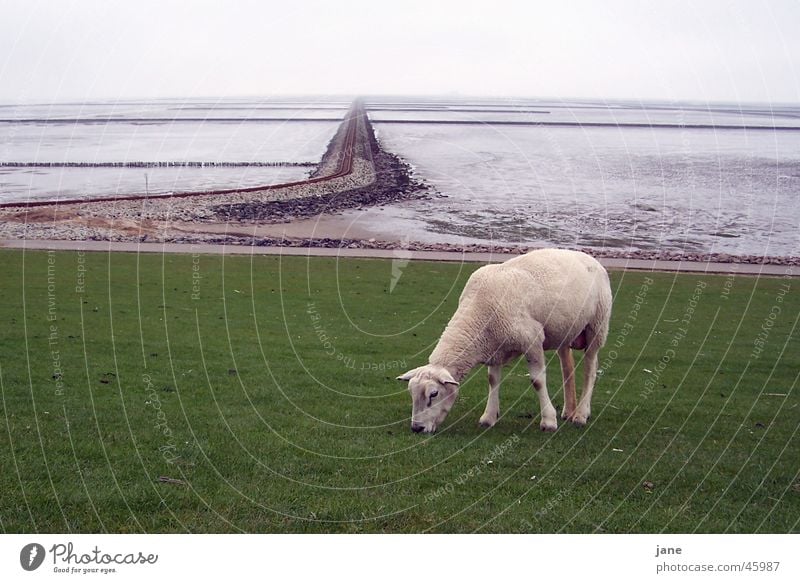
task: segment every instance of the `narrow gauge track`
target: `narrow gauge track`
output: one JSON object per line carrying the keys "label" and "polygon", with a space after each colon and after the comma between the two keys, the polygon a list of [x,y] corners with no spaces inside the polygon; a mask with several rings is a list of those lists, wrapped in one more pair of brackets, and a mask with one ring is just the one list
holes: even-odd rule
{"label": "narrow gauge track", "polygon": [[56,205],[79,204],[87,204],[105,202],[182,198],[254,192],[268,190],[275,190],[290,187],[309,185],[329,181],[352,174],[354,154],[357,142],[359,122],[365,115],[362,103],[356,99],[345,117],[346,133],[341,145],[335,154],[340,159],[335,172],[320,176],[299,181],[235,189],[227,189],[154,195],[141,194],[116,196],[86,199],[67,199],[0,203],[0,208],[29,208]]}

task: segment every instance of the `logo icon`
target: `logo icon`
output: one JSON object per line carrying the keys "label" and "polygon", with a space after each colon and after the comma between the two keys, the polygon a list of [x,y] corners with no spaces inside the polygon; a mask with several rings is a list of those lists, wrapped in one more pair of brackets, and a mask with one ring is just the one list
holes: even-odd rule
{"label": "logo icon", "polygon": [[404,270],[410,262],[410,260],[413,256],[413,252],[409,249],[410,243],[410,237],[406,234],[401,240],[399,248],[395,249],[392,254],[392,271],[389,291],[390,295],[394,290],[402,275]]}
{"label": "logo icon", "polygon": [[23,547],[20,553],[20,563],[23,569],[27,571],[33,571],[40,567],[45,558],[45,550],[43,546],[37,543],[30,543]]}

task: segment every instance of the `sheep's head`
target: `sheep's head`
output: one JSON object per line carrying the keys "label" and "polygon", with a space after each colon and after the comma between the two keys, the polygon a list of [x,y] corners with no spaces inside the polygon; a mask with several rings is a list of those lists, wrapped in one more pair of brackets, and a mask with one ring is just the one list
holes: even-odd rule
{"label": "sheep's head", "polygon": [[412,399],[412,408],[411,429],[415,432],[433,433],[444,420],[452,407],[458,395],[459,384],[444,367],[433,365],[426,365],[412,370],[396,378],[407,382]]}

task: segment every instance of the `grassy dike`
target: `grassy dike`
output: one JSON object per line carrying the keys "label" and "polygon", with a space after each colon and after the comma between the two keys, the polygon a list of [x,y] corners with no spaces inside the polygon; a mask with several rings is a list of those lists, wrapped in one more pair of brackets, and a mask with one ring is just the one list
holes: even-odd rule
{"label": "grassy dike", "polygon": [[[410,399],[395,375],[424,362],[455,307],[461,288],[477,265],[374,260],[0,251],[4,276],[0,285],[0,530],[8,532],[798,532],[800,516],[800,401],[798,397],[800,282],[792,279],[632,273],[613,273],[614,315],[590,422],[583,430],[565,424],[553,435],[538,431],[538,407],[523,365],[505,368],[500,423],[489,431],[477,427],[486,397],[486,371],[474,370],[441,432],[430,438],[409,432]],[[548,382],[554,402],[561,407],[560,373],[555,354],[549,354]]]}

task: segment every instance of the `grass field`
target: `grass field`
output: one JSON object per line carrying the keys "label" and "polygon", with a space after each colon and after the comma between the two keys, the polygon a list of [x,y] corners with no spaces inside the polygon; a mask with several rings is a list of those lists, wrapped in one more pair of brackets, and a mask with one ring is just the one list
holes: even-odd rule
{"label": "grass field", "polygon": [[[490,431],[478,427],[487,392],[485,369],[476,369],[463,386],[460,398],[438,435],[422,437],[409,431],[410,399],[397,375],[423,363],[453,311],[463,284],[476,265],[413,262],[392,274],[391,261],[173,255],[95,254],[2,251],[0,384],[0,532],[682,532],[798,532],[800,519],[800,400],[798,396],[800,279],[613,273],[614,315],[589,425],[582,430],[563,423],[554,435],[539,432],[538,407],[523,364],[505,368],[500,422]],[[555,405],[561,407],[560,373],[554,353],[549,355],[548,383]]]}

